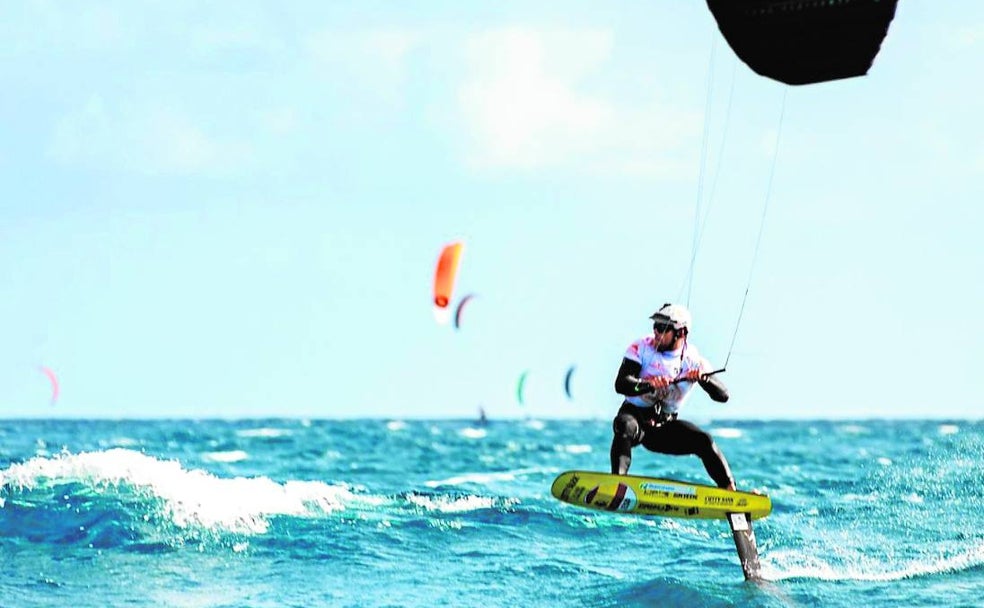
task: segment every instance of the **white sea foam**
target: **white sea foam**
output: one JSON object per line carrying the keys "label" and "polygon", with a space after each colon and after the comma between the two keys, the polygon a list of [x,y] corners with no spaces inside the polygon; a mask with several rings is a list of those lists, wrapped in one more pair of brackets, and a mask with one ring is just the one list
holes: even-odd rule
{"label": "white sea foam", "polygon": [[914,560],[908,564],[876,556],[860,555],[848,562],[835,563],[801,551],[771,551],[762,558],[762,574],[765,579],[773,581],[792,579],[815,579],[829,581],[839,581],[848,580],[878,582],[897,581],[922,576],[973,569],[984,564],[984,545],[980,545],[967,551],[947,556]]}
{"label": "white sea foam", "polygon": [[710,430],[710,434],[717,437],[728,438],[738,438],[743,436],[744,434],[742,430],[735,428],[729,428],[726,427],[722,428],[715,428]]}
{"label": "white sea foam", "polygon": [[458,435],[468,438],[477,439],[486,437],[487,433],[486,429],[467,427],[460,430]]}
{"label": "white sea foam", "polygon": [[397,420],[387,422],[386,426],[388,430],[393,431],[400,431],[406,429],[406,423],[403,421]]}
{"label": "white sea foam", "polygon": [[214,462],[231,463],[240,462],[248,459],[249,457],[248,453],[242,450],[232,450],[228,451],[221,451],[211,452],[204,454],[204,458]]}
{"label": "white sea foam", "polygon": [[[685,520],[680,520],[669,518],[658,521],[658,525],[664,529],[676,531],[675,532],[702,539],[709,539],[710,535],[706,530],[699,527],[692,522]],[[650,520],[655,524],[657,520]]]}
{"label": "white sea foam", "polygon": [[943,424],[938,427],[939,434],[944,435],[950,435],[955,434],[959,432],[959,426],[951,424]]}
{"label": "white sea foam", "polygon": [[494,482],[501,481],[514,481],[518,475],[523,475],[539,471],[535,469],[518,469],[520,470],[484,473],[468,473],[441,480],[437,480],[425,481],[424,486],[432,488],[443,486],[454,486],[469,483],[484,485]]}
{"label": "white sea foam", "polygon": [[236,436],[243,438],[277,438],[291,435],[292,431],[288,429],[262,427],[264,428],[244,429],[236,431]]}
{"label": "white sea foam", "polygon": [[162,500],[165,516],[179,527],[197,526],[240,533],[264,533],[268,528],[268,517],[278,515],[305,516],[330,513],[360,500],[345,486],[330,485],[316,481],[291,481],[281,484],[265,477],[247,478],[219,478],[205,471],[184,469],[179,462],[159,460],[135,451],[117,448],[105,451],[64,454],[51,458],[34,458],[0,472],[0,494],[33,489],[61,482],[79,482],[97,488],[128,486]]}
{"label": "white sea foam", "polygon": [[865,494],[847,493],[843,494],[842,499],[846,502],[875,503],[882,500],[882,496],[877,492],[870,492],[872,493]]}
{"label": "white sea foam", "polygon": [[491,508],[495,505],[495,499],[490,497],[483,497],[470,495],[461,497],[441,496],[428,496],[412,494],[407,497],[408,501],[417,506],[426,510],[447,513],[458,513]]}
{"label": "white sea foam", "polygon": [[135,439],[127,437],[119,437],[106,440],[100,440],[99,445],[106,448],[111,447],[133,447],[138,446],[140,442]]}
{"label": "white sea foam", "polygon": [[583,454],[592,452],[593,449],[591,445],[583,444],[573,444],[571,445],[565,445],[558,447],[559,451],[561,451],[572,454]]}

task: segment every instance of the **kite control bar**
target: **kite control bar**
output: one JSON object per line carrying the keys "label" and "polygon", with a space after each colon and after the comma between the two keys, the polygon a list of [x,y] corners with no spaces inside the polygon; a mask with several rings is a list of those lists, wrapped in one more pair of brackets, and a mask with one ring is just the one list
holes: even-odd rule
{"label": "kite control bar", "polygon": [[[726,371],[726,368],[722,368],[715,370],[702,375],[704,379],[722,372]],[[671,384],[676,384],[681,382],[688,381],[687,379],[683,378],[678,378],[671,381]]]}

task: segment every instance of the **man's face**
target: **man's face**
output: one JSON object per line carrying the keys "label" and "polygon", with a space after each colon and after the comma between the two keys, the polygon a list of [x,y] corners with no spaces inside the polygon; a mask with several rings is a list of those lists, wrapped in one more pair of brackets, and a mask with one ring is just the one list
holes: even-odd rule
{"label": "man's face", "polygon": [[664,350],[672,348],[676,340],[676,333],[674,328],[672,325],[657,321],[654,324],[653,329],[657,350]]}

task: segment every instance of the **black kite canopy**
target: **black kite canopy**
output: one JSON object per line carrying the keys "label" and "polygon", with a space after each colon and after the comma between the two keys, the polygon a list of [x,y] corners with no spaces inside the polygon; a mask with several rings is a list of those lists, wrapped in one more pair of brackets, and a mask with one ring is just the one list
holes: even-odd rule
{"label": "black kite canopy", "polygon": [[736,54],[758,74],[792,85],[801,85],[865,75],[870,68],[895,14],[897,0],[707,0],[708,6],[714,16],[723,35]]}

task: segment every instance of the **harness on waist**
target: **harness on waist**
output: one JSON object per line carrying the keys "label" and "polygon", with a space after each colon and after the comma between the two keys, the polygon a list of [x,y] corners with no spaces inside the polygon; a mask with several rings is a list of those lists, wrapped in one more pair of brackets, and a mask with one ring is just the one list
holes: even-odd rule
{"label": "harness on waist", "polygon": [[648,425],[654,428],[661,426],[668,422],[676,420],[678,417],[678,413],[676,412],[671,413],[662,411],[660,407],[657,406],[655,416],[646,421]]}
{"label": "harness on waist", "polygon": [[663,402],[658,402],[651,406],[637,406],[626,401],[624,404],[630,406],[634,415],[642,427],[656,428],[668,422],[676,420],[678,417],[678,412],[667,412],[663,411]]}

